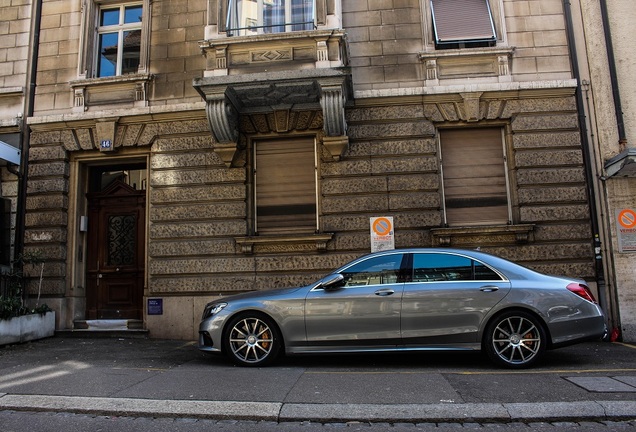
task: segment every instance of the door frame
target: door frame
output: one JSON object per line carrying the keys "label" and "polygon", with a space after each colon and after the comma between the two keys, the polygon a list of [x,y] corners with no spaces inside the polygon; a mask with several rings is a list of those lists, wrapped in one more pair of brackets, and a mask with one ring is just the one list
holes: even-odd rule
{"label": "door frame", "polygon": [[88,201],[86,194],[89,188],[89,174],[92,167],[115,165],[142,164],[146,166],[146,197],[144,233],[144,256],[142,257],[144,264],[143,287],[143,318],[145,323],[146,315],[146,308],[145,299],[148,295],[148,261],[149,229],[149,206],[150,148],[131,148],[129,149],[120,149],[116,155],[106,154],[97,151],[77,152],[70,153],[69,170],[69,197],[68,220],[68,253],[66,264],[67,283],[65,296],[67,300],[67,312],[65,322],[61,323],[67,328],[73,328],[75,320],[85,320],[87,311],[86,297],[87,287],[87,260],[88,231],[83,231],[82,216],[88,216]]}

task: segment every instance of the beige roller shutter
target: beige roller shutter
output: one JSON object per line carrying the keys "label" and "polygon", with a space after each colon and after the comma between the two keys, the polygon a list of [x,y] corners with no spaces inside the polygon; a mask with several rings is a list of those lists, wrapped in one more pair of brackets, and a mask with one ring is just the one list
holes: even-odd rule
{"label": "beige roller shutter", "polygon": [[300,139],[259,141],[255,143],[255,177],[256,231],[261,234],[307,232],[315,232],[317,226],[316,219],[316,181],[314,139]]}
{"label": "beige roller shutter", "polygon": [[488,0],[431,0],[431,5],[436,43],[441,45],[445,44],[467,42],[493,42],[497,39]]}
{"label": "beige roller shutter", "polygon": [[480,128],[474,129],[442,130],[440,135],[446,220],[449,226],[460,226],[505,224],[509,221],[508,198],[501,128]]}

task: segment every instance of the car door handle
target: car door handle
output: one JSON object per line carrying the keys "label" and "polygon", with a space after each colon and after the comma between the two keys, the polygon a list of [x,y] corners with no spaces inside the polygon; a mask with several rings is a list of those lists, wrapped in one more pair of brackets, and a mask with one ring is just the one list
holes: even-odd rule
{"label": "car door handle", "polygon": [[387,296],[391,295],[395,293],[395,291],[391,289],[381,289],[376,291],[375,290],[375,295],[382,296]]}
{"label": "car door handle", "polygon": [[484,286],[480,288],[480,291],[485,292],[494,292],[499,290],[499,287],[495,286]]}

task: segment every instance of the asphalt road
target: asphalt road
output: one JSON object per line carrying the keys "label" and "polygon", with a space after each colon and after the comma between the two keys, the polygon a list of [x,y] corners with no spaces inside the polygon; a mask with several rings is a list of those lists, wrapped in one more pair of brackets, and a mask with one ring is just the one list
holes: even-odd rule
{"label": "asphalt road", "polygon": [[[620,428],[632,428],[636,417],[636,346],[602,342],[586,343],[549,352],[542,364],[532,370],[516,371],[498,369],[479,353],[466,352],[297,357],[284,358],[275,366],[264,368],[239,368],[223,358],[201,353],[189,342],[142,339],[91,339],[55,337],[37,342],[0,348],[0,416],[3,426],[30,419],[45,425],[72,419],[72,423],[92,422],[102,430],[116,418],[121,420],[119,430],[127,430],[126,422],[136,419],[138,424],[156,420],[156,430],[190,430],[191,423],[204,422],[214,430],[273,430],[274,425],[281,427],[303,426],[302,430],[337,426],[372,431],[381,426],[405,427],[417,425],[421,428],[492,424],[522,428],[534,424],[605,428],[607,423]],[[167,424],[178,425],[181,429],[168,428]]]}

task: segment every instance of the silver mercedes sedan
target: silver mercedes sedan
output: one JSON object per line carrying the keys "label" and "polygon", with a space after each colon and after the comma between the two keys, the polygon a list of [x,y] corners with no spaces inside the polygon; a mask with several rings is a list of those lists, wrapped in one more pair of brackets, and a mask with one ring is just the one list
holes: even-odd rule
{"label": "silver mercedes sedan", "polygon": [[238,365],[261,366],[272,363],[280,354],[347,353],[428,350],[483,350],[495,364],[510,368],[525,368],[537,363],[546,350],[587,340],[602,338],[606,332],[605,318],[601,309],[583,280],[545,275],[498,257],[477,250],[443,249],[410,249],[383,251],[358,258],[308,286],[251,292],[220,298],[206,305],[199,328],[199,350],[225,354]]}

